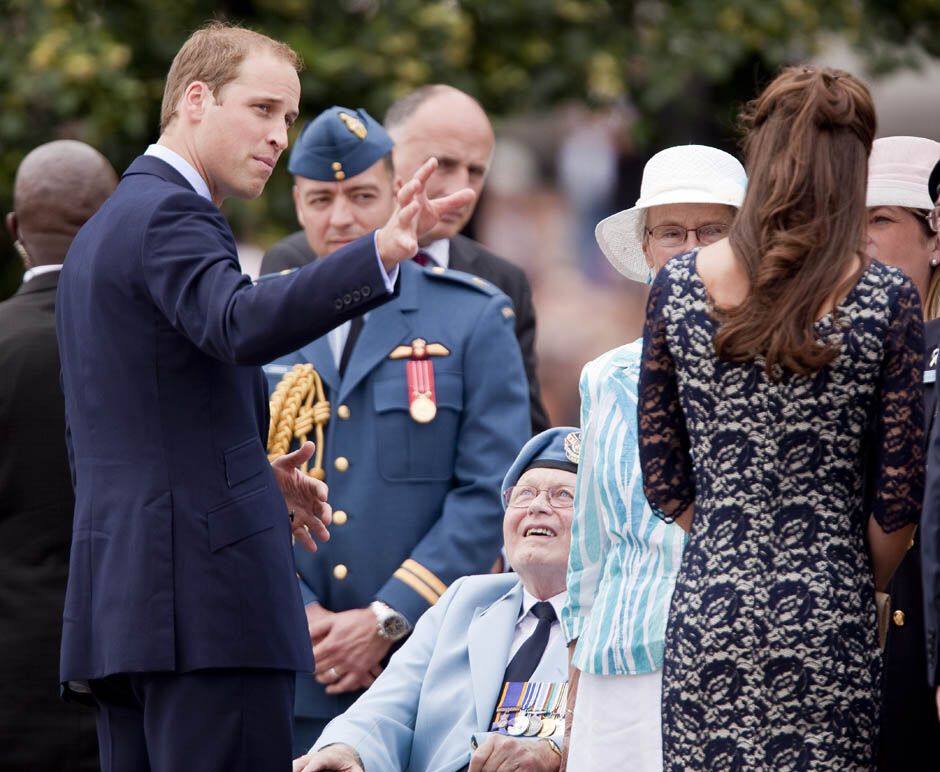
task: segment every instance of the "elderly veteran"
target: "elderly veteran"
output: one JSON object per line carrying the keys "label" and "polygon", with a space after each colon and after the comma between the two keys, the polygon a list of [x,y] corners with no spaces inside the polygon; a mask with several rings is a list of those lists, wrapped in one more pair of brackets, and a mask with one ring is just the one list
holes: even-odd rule
{"label": "elderly veteran", "polygon": [[[924,312],[924,412],[926,432],[929,436],[935,410],[935,371],[940,331],[940,272],[936,267],[940,258],[937,236],[926,219],[933,204],[928,192],[928,177],[940,155],[940,143],[922,137],[894,136],[874,140],[870,157],[866,202],[868,210],[867,251],[870,257],[903,270],[910,277],[922,298]],[[916,536],[888,587],[891,609],[886,638],[878,769],[915,771],[935,769],[940,753],[940,730],[932,690],[924,677],[926,668],[921,561],[920,551]]]}
{"label": "elderly veteran", "polygon": [[453,772],[466,769],[477,772],[509,768],[520,770],[557,770],[560,762],[559,744],[563,738],[566,661],[563,638],[557,619],[565,600],[565,577],[580,438],[575,428],[559,426],[535,436],[524,447],[503,481],[504,516],[503,531],[507,553],[516,573],[466,577],[454,583],[434,607],[423,616],[412,635],[373,686],[361,699],[328,726],[311,753],[295,761],[295,771],[338,770],[379,772]]}
{"label": "elderly veteran", "polygon": [[[406,262],[400,266],[399,294],[386,305],[356,318],[265,367],[273,394],[270,451],[276,457],[309,421],[301,394],[322,393],[325,400],[312,409],[320,463],[313,470],[329,484],[333,515],[332,539],[313,557],[297,547],[295,557],[317,671],[297,676],[294,731],[295,756],[309,749],[329,721],[347,709],[380,672],[387,655],[456,578],[486,571],[500,552],[499,476],[530,436],[527,386],[509,298],[486,281],[460,272]],[[386,221],[395,205],[389,134],[365,111],[333,106],[308,123],[292,150],[288,167],[293,174],[296,212],[310,248],[324,258]]]}
{"label": "elderly veteran", "polygon": [[[570,702],[576,697],[568,763],[571,770],[603,769],[612,758],[623,759],[621,768],[648,772],[662,768],[660,717],[659,706],[667,613],[686,538],[680,527],[654,518],[643,492],[637,445],[637,386],[642,348],[642,338],[612,350],[584,366],[581,381],[583,447],[577,487],[568,578],[569,597],[563,615],[563,626],[572,654]],[[745,192],[746,174],[740,163],[729,154],[711,147],[694,145],[669,148],[655,155],[644,167],[640,197],[635,206],[599,222],[595,233],[603,252],[618,271],[633,281],[646,281],[673,255],[724,238]]]}

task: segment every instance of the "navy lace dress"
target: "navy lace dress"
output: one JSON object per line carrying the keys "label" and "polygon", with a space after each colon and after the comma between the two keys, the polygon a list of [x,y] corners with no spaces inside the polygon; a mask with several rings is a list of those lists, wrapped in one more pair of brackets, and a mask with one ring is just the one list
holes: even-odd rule
{"label": "navy lace dress", "polygon": [[694,503],[694,520],[668,618],[663,695],[664,770],[873,770],[877,743],[881,659],[877,639],[872,575],[865,537],[869,514],[888,532],[918,520],[923,486],[923,429],[920,369],[923,348],[920,304],[915,288],[902,273],[873,261],[837,310],[816,322],[818,338],[842,344],[834,363],[808,378],[779,370],[769,379],[762,360],[739,364],[716,359],[712,340],[717,326],[691,252],[674,258],[658,273],[648,303],[639,394],[639,442],[646,494],[656,513],[668,521]]}

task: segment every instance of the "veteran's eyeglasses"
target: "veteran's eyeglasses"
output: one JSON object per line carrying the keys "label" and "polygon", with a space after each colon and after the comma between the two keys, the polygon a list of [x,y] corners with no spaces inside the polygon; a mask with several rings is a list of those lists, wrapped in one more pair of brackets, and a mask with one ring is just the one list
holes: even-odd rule
{"label": "veteran's eyeglasses", "polygon": [[709,245],[727,236],[731,226],[721,223],[712,223],[702,225],[696,228],[684,228],[680,226],[666,224],[646,229],[647,234],[661,247],[670,248],[682,246],[685,242],[690,231],[694,231],[700,244]]}
{"label": "veteran's eyeglasses", "polygon": [[546,489],[540,489],[533,486],[522,485],[508,488],[503,494],[504,501],[507,507],[515,507],[519,508],[528,506],[543,492],[547,494],[549,506],[558,509],[565,509],[573,507],[574,497],[574,488],[567,486],[558,486]]}

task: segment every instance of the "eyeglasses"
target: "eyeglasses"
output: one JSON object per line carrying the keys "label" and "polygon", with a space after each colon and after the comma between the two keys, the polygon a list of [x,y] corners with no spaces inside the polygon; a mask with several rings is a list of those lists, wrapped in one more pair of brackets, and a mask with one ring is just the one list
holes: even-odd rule
{"label": "eyeglasses", "polygon": [[574,496],[574,489],[569,486],[560,486],[544,489],[524,485],[509,487],[503,494],[504,501],[507,507],[514,507],[521,508],[529,505],[543,492],[547,494],[549,506],[558,509],[573,508]]}
{"label": "eyeglasses", "polygon": [[935,233],[940,233],[940,204],[927,213],[926,217],[929,225]]}
{"label": "eyeglasses", "polygon": [[698,242],[704,245],[709,245],[727,236],[731,226],[721,223],[713,223],[703,225],[693,229],[689,229],[676,225],[660,225],[646,231],[659,246],[667,248],[678,247],[684,244],[690,231],[695,231]]}

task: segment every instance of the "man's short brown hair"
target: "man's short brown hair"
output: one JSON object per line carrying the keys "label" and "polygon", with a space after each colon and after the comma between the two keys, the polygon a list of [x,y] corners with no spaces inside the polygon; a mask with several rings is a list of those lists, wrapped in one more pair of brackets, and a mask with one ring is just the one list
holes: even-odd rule
{"label": "man's short brown hair", "polygon": [[303,66],[300,56],[287,45],[255,31],[216,21],[207,24],[194,32],[187,40],[174,58],[166,80],[161,112],[160,131],[164,132],[176,113],[177,104],[190,83],[200,81],[206,83],[213,95],[217,97],[220,88],[236,78],[242,61],[252,52],[259,49],[266,50],[283,59],[300,72]]}

